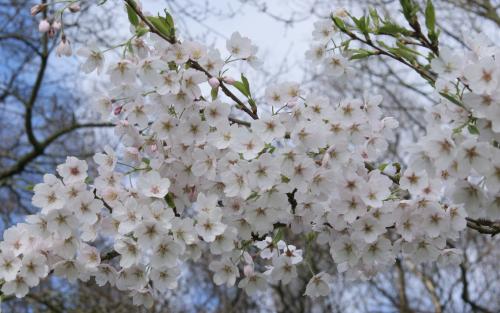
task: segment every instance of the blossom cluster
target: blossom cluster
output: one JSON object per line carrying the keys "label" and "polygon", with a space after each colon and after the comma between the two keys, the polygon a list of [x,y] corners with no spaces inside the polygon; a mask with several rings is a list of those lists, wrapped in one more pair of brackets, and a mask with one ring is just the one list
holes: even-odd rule
{"label": "blossom cluster", "polygon": [[[443,189],[445,198],[450,204],[462,206],[470,218],[488,218],[494,220],[500,218],[500,152],[498,143],[500,138],[500,61],[500,49],[496,46],[483,34],[478,34],[472,38],[468,38],[467,43],[470,50],[459,53],[446,48],[441,49],[440,56],[432,60],[431,67],[438,76],[435,86],[439,103],[429,110],[427,121],[427,135],[412,148],[411,168],[407,171],[421,177],[421,181],[429,185],[432,192]],[[460,99],[458,103],[448,96],[453,95]]]}
{"label": "blossom cluster", "polygon": [[[115,133],[120,139],[120,154],[109,147],[94,156],[97,172],[96,178],[88,178],[88,163],[72,156],[57,168],[57,175],[48,174],[34,189],[33,204],[41,211],[5,231],[0,247],[0,276],[4,281],[1,292],[22,297],[51,272],[70,281],[94,279],[99,286],[108,284],[131,294],[136,304],[151,306],[156,295],[177,287],[186,260],[208,259],[215,285],[238,286],[251,295],[275,283],[289,284],[308,263],[305,248],[287,243],[299,234],[313,234],[318,244],[328,246],[337,272],[353,279],[366,279],[391,266],[400,255],[417,263],[437,261],[457,262],[461,251],[447,247],[446,241],[457,239],[466,226],[466,217],[498,217],[499,165],[498,149],[489,143],[498,138],[499,125],[498,86],[498,51],[481,38],[471,43],[472,52],[459,56],[443,52],[432,64],[438,74],[437,92],[454,92],[460,84],[467,86],[463,108],[440,96],[441,101],[430,113],[428,134],[411,149],[409,167],[399,172],[393,165],[373,166],[383,157],[398,125],[393,117],[385,117],[381,108],[382,96],[367,94],[358,98],[330,99],[314,92],[306,94],[298,83],[284,82],[268,86],[261,102],[253,110],[248,82],[238,82],[222,75],[234,61],[257,65],[256,48],[249,39],[236,33],[227,41],[227,55],[196,42],[169,42],[155,33],[133,37],[121,60],[108,62],[107,71],[112,88],[96,102],[96,110],[116,124]],[[352,70],[342,53],[327,54],[329,40],[336,31],[331,20],[315,23],[313,48],[306,54],[327,67],[330,73],[338,77]],[[312,297],[328,295],[332,276],[325,270],[313,275],[304,293]],[[79,53],[87,58],[82,66],[85,72],[101,71],[105,67],[103,51],[89,46]],[[242,85],[247,100],[234,102],[235,95]],[[472,119],[480,134],[466,132]],[[211,96],[204,96],[206,90],[212,90]]]}

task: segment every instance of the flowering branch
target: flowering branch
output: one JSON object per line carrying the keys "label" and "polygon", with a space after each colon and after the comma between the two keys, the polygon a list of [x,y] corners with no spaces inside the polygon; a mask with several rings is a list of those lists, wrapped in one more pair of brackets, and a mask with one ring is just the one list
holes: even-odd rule
{"label": "flowering branch", "polygon": [[[138,7],[134,0],[124,0],[127,5],[135,12],[142,22],[146,24],[150,30],[152,32],[156,34],[171,44],[176,44],[177,42],[175,38],[167,36],[162,32],[155,27],[147,18]],[[249,115],[253,119],[257,119],[258,117],[256,113],[251,110],[235,95],[225,85],[223,81],[220,81],[220,87],[223,92],[230,98],[237,103],[237,108],[243,111]],[[193,60],[189,60],[187,63],[189,66],[195,69],[204,73],[210,80],[213,76],[197,62]]]}

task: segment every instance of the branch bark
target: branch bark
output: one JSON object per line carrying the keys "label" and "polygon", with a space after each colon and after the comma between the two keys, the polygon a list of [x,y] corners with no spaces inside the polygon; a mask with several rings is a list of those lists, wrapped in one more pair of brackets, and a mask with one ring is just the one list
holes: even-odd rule
{"label": "branch bark", "polygon": [[61,137],[73,131],[79,129],[88,128],[111,127],[115,125],[108,123],[89,123],[79,124],[77,123],[65,128],[61,129],[45,139],[44,141],[38,143],[38,148],[34,149],[30,152],[26,154],[17,161],[18,162],[6,170],[0,173],[0,185],[4,184],[7,178],[20,173],[25,169],[28,164],[38,157],[44,153],[45,149],[49,147],[52,143]]}

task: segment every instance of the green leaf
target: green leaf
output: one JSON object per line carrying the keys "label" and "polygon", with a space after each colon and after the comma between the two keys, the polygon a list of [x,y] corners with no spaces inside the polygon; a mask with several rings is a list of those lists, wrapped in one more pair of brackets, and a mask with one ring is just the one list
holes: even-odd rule
{"label": "green leaf", "polygon": [[370,56],[374,54],[374,52],[366,50],[360,49],[359,50],[355,50],[357,51],[350,57],[350,60],[357,60],[365,58]]}
{"label": "green leaf", "polygon": [[374,23],[375,27],[377,27],[379,26],[379,22],[380,18],[379,19],[378,13],[375,8],[371,7],[369,9],[369,13],[373,21],[373,25]]}
{"label": "green leaf", "polygon": [[475,125],[471,124],[470,123],[467,127],[468,130],[470,134],[477,135],[481,134],[480,133],[479,130]]}
{"label": "green leaf", "polygon": [[283,175],[281,175],[281,180],[283,183],[287,183],[291,180],[289,178]]}
{"label": "green leaf", "polygon": [[343,20],[340,18],[332,15],[332,19],[334,23],[339,29],[343,31],[347,30],[347,28]]}
{"label": "green leaf", "polygon": [[218,95],[218,90],[220,89],[216,88],[212,88],[211,93],[212,101],[216,100]]}
{"label": "green leaf", "polygon": [[365,36],[368,34],[369,30],[369,16],[364,16],[360,18],[359,19],[353,16],[350,16],[356,26]]}
{"label": "green leaf", "polygon": [[378,169],[382,172],[383,172],[388,165],[387,163],[383,163],[379,165]]}
{"label": "green leaf", "polygon": [[389,48],[388,50],[392,53],[407,60],[411,63],[414,63],[412,62],[416,61],[416,55],[406,49],[397,47],[399,48]]}
{"label": "green leaf", "polygon": [[136,27],[139,25],[139,19],[136,13],[133,9],[129,4],[126,4],[126,7],[128,18],[131,24]]}
{"label": "green leaf", "polygon": [[173,38],[175,38],[175,27],[173,18],[169,12],[165,9],[164,11],[165,15],[165,20],[168,25],[169,25],[170,29],[170,36]]}
{"label": "green leaf", "polygon": [[140,27],[136,27],[136,36],[139,37],[143,36],[144,35],[149,32],[149,29],[142,27],[138,26]]}
{"label": "green leaf", "polygon": [[241,78],[246,90],[250,96],[250,93],[251,95],[249,83],[246,77],[242,74],[241,73]]}
{"label": "green leaf", "polygon": [[384,21],[383,25],[377,29],[377,34],[396,36],[397,36],[401,34],[404,35],[409,35],[411,32],[405,28],[391,21]]}
{"label": "green leaf", "polygon": [[435,10],[433,4],[431,0],[427,0],[427,2],[425,10],[425,20],[426,26],[429,31],[429,33],[434,32],[435,32]]}
{"label": "green leaf", "polygon": [[277,244],[280,240],[282,240],[284,236],[284,232],[282,227],[281,227],[279,228],[278,228],[273,238],[272,242],[273,244]]}
{"label": "green leaf", "polygon": [[171,61],[168,64],[169,70],[173,71],[177,71],[178,69],[177,64],[175,62]]}
{"label": "green leaf", "polygon": [[173,209],[177,206],[175,206],[174,197],[173,195],[170,191],[165,197],[165,199],[169,207]]}
{"label": "green leaf", "polygon": [[401,4],[403,14],[408,22],[412,25],[416,20],[416,15],[418,11],[419,7],[418,6],[415,2],[414,0],[400,0],[400,6]]}
{"label": "green leaf", "polygon": [[464,105],[458,100],[454,97],[446,93],[442,92],[440,92],[441,97],[442,96],[453,103],[461,107],[464,107]]}
{"label": "green leaf", "polygon": [[248,97],[250,96],[250,95],[244,83],[237,81],[233,83],[233,86],[239,90],[242,94]]}
{"label": "green leaf", "polygon": [[133,54],[133,49],[131,41],[130,40],[126,43],[126,47],[128,51],[132,54]]}
{"label": "green leaf", "polygon": [[438,45],[439,30],[436,30],[435,25],[435,10],[433,5],[432,0],[428,0],[427,3],[425,11],[425,18],[426,26],[428,30],[428,35],[429,39],[433,45],[433,46],[437,47]]}
{"label": "green leaf", "polygon": [[171,28],[174,28],[174,22],[172,17],[170,13],[165,9],[164,8],[165,18],[165,19],[168,24]]}

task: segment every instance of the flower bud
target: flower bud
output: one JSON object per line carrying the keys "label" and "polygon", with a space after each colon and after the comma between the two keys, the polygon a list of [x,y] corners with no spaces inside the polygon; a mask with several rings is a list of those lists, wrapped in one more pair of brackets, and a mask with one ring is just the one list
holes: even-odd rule
{"label": "flower bud", "polygon": [[56,50],[56,55],[60,57],[63,56],[70,56],[72,55],[72,51],[71,47],[70,42],[66,37],[67,36],[63,35],[61,41],[57,47]]}
{"label": "flower bud", "polygon": [[80,11],[80,5],[78,3],[74,3],[72,4],[67,8],[71,11],[69,12],[75,13]]}
{"label": "flower bud", "polygon": [[44,11],[47,6],[47,4],[38,4],[34,6],[33,6],[30,11],[31,11],[31,15],[34,16],[43,11]]}
{"label": "flower bud", "polygon": [[59,21],[56,21],[52,22],[52,28],[56,31],[60,30],[61,28],[61,23]]}
{"label": "flower bud", "polygon": [[49,31],[51,26],[49,22],[45,19],[44,19],[40,21],[38,27],[39,32],[44,33],[48,32]]}
{"label": "flower bud", "polygon": [[236,82],[232,77],[226,76],[224,78],[223,76],[223,81],[227,83],[228,84],[232,85]]}
{"label": "flower bud", "polygon": [[115,115],[119,115],[120,114],[122,110],[122,106],[117,106],[116,108],[115,106],[114,113]]}
{"label": "flower bud", "polygon": [[214,77],[211,77],[208,81],[209,85],[213,88],[211,89],[216,89],[220,86],[220,82],[218,78]]}

